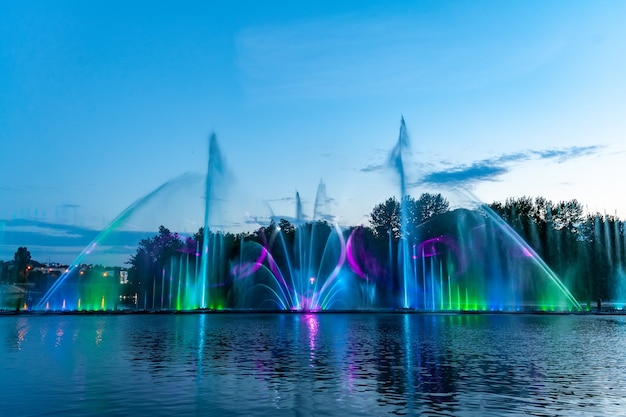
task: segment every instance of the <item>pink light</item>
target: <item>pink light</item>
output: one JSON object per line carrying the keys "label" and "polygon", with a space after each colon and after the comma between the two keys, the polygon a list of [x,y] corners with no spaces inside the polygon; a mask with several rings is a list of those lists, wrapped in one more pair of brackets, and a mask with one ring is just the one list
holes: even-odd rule
{"label": "pink light", "polygon": [[231,269],[231,273],[237,277],[237,279],[241,279],[251,275],[261,268],[262,264],[266,258],[269,254],[268,250],[263,246],[261,252],[255,262],[248,262],[241,265],[236,265]]}
{"label": "pink light", "polygon": [[354,257],[352,246],[352,240],[356,229],[351,232],[351,233],[347,241],[346,246],[346,252],[348,264],[351,270],[361,278],[367,279],[366,275],[357,263]]}
{"label": "pink light", "polygon": [[319,324],[316,316],[312,314],[305,316],[309,330],[310,331],[312,336],[315,336],[317,333]]}

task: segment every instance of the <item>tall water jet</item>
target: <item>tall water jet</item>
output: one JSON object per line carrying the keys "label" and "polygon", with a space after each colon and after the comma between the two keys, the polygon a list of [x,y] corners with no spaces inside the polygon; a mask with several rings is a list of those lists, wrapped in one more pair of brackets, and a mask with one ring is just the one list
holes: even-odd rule
{"label": "tall water jet", "polygon": [[326,210],[326,204],[328,200],[328,197],[326,193],[326,186],[323,180],[320,180],[318,186],[314,203],[313,217],[313,221],[319,220],[323,217],[325,218],[329,217],[329,213],[321,210]]}
{"label": "tall water jet", "polygon": [[225,171],[225,163],[218,146],[216,134],[212,133],[209,140],[209,149],[208,162],[205,185],[205,200],[203,230],[203,241],[201,261],[201,299],[200,304],[201,308],[216,307],[216,305],[211,305],[212,300],[210,295],[212,281],[216,279],[210,271],[211,261],[217,261],[215,252],[209,248],[218,249],[217,242],[211,240],[210,225],[212,210],[212,204],[215,200],[216,194],[216,187],[222,182]]}
{"label": "tall water jet", "polygon": [[388,160],[388,165],[395,170],[398,176],[400,188],[400,199],[401,221],[400,230],[401,230],[399,255],[402,268],[401,277],[403,284],[403,308],[410,308],[408,296],[411,281],[410,277],[409,258],[409,243],[407,239],[406,232],[408,228],[408,215],[406,181],[404,157],[405,152],[409,150],[410,144],[405,122],[403,117],[401,117],[401,123],[397,142],[390,154]]}

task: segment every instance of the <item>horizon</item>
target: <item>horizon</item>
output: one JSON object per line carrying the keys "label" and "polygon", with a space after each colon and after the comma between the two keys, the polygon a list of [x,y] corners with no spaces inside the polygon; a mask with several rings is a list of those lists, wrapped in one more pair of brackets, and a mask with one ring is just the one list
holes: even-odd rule
{"label": "horizon", "polygon": [[542,196],[554,202],[576,199],[590,212],[626,216],[626,198],[620,191],[620,172],[626,164],[624,111],[626,107],[626,30],[621,21],[626,4],[618,1],[575,3],[564,1],[466,4],[462,2],[405,1],[388,5],[366,2],[254,5],[155,2],[150,9],[114,1],[105,5],[35,2],[0,5],[0,78],[6,82],[0,97],[0,144],[0,259],[10,260],[19,246],[27,247],[36,261],[71,262],[130,205],[164,186],[121,226],[126,236],[103,250],[112,258],[132,256],[141,237],[153,236],[161,224],[180,234],[192,234],[203,224],[204,186],[210,132],[217,132],[223,164],[223,188],[214,203],[211,226],[228,230],[256,229],[273,217],[294,217],[297,191],[307,216],[313,216],[315,202],[324,203],[320,213],[344,226],[366,224],[373,206],[401,193],[397,174],[387,161],[398,139],[399,120],[404,116],[412,145],[404,157],[407,193],[440,192],[455,205],[467,204],[455,190],[464,189],[486,204],[524,196]]}
{"label": "horizon", "polygon": [[[158,227],[153,230],[124,230],[124,226],[128,226],[132,222],[126,222],[120,225],[115,225],[113,221],[108,227],[102,230],[96,230],[69,225],[48,223],[44,221],[32,221],[21,219],[16,219],[11,226],[29,225],[42,228],[48,228],[52,233],[42,240],[35,250],[43,253],[43,257],[32,255],[33,260],[43,264],[57,263],[63,265],[102,265],[106,267],[125,267],[135,253],[141,240],[158,235]],[[251,233],[274,222],[283,219],[295,225],[298,221],[295,204],[293,215],[279,215],[273,214],[264,219],[256,218],[249,223],[254,228],[235,230],[216,229],[215,232],[234,233]],[[303,214],[304,222],[325,221],[336,223],[343,229],[358,226],[371,227],[370,223],[350,224],[340,224],[334,221],[330,215],[322,213],[321,217],[314,217]],[[8,244],[4,244],[8,248],[0,253],[0,261],[11,261],[17,248],[25,245],[17,245],[12,252]],[[199,229],[182,232],[172,229],[167,224],[160,224],[174,233],[178,234],[181,240],[192,237]],[[27,236],[32,232],[18,232],[9,233],[9,241],[18,241],[23,238],[20,233]],[[476,208],[466,204],[451,205],[450,211]],[[582,216],[593,215],[611,216],[607,213],[593,212],[585,210]],[[505,203],[505,200],[489,202],[490,203],[473,200],[470,204],[490,204],[498,202]],[[98,239],[105,231],[111,229],[102,243]],[[55,249],[63,251],[55,259],[49,253],[55,253]],[[388,198],[398,198],[392,194],[375,205],[383,203]],[[514,199],[524,197],[536,198],[541,196],[522,196],[518,197],[508,197]],[[0,227],[4,228],[7,222],[0,222]],[[143,200],[144,196],[135,201]],[[7,236],[3,231],[0,235]],[[32,254],[32,249],[26,246]],[[419,195],[410,195],[415,198]],[[548,200],[554,203],[559,202]],[[617,217],[621,221],[625,220]]]}

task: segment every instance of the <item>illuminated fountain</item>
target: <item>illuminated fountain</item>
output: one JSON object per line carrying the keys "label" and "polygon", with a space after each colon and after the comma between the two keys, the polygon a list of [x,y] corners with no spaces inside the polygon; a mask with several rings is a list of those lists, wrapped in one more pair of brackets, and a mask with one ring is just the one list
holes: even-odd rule
{"label": "illuminated fountain", "polygon": [[290,222],[278,216],[268,225],[253,233],[237,235],[211,230],[212,217],[219,212],[216,202],[224,181],[225,165],[213,134],[210,141],[208,167],[204,182],[203,230],[164,258],[155,257],[148,272],[137,278],[135,293],[122,295],[120,285],[98,274],[81,277],[83,260],[133,215],[138,213],[160,196],[192,179],[187,175],[166,183],[127,208],[79,256],[69,269],[50,288],[35,307],[39,310],[108,310],[120,308],[143,310],[194,311],[217,310],[277,310],[311,312],[323,310],[394,311],[573,311],[582,309],[579,303],[538,255],[497,215],[474,199],[469,206],[440,214],[421,224],[411,225],[406,204],[407,190],[403,158],[409,146],[405,123],[402,119],[398,142],[389,156],[389,163],[399,176],[401,203],[400,239],[375,234],[367,227],[342,228],[320,216],[325,186],[320,182],[311,220],[304,217],[300,195],[296,193],[295,217]]}
{"label": "illuminated fountain", "polygon": [[235,307],[239,308],[292,310],[301,311],[316,311],[329,309],[356,308],[352,274],[344,266],[346,258],[346,244],[343,231],[336,225],[331,225],[314,217],[312,222],[306,223],[303,220],[300,197],[296,192],[296,215],[295,226],[283,219],[278,225],[272,223],[258,241],[242,242],[240,255],[232,270],[234,281],[233,289]]}
{"label": "illuminated fountain", "polygon": [[174,191],[185,187],[191,183],[197,182],[201,177],[190,173],[186,173],[178,177],[164,183],[146,195],[138,199],[123,211],[83,250],[60,276],[52,283],[36,305],[32,306],[35,310],[102,310],[113,309],[119,304],[120,294],[120,282],[119,277],[114,277],[102,268],[89,268],[85,263],[89,261],[91,255],[100,251],[111,243],[120,232],[120,228],[126,225],[132,217],[164,196],[168,196]]}
{"label": "illuminated fountain", "polygon": [[597,279],[588,283],[590,294],[593,286],[598,288],[597,294],[600,298],[601,307],[608,310],[626,311],[626,259],[624,253],[626,246],[626,224],[615,216],[598,213],[587,215],[583,227],[585,234],[586,252],[579,253],[579,258],[583,259],[588,266],[579,269],[586,269],[587,275],[595,274]]}
{"label": "illuminated fountain", "polygon": [[484,206],[474,210],[457,210],[442,218],[436,218],[421,226],[425,239],[412,247],[410,275],[414,280],[414,292],[408,296],[412,308],[427,310],[519,311],[526,310],[559,311],[582,309],[579,304],[550,268],[543,261],[509,226]]}
{"label": "illuminated fountain", "polygon": [[410,146],[405,122],[402,117],[398,140],[388,157],[388,165],[396,172],[399,183],[400,198],[401,236],[396,244],[397,262],[397,273],[393,273],[392,244],[390,236],[388,261],[391,266],[386,275],[398,282],[399,304],[402,308],[425,311],[466,310],[478,311],[567,310],[582,310],[581,306],[556,275],[524,240],[494,212],[468,193],[471,209],[459,209],[435,217],[422,224],[411,226],[409,217],[408,200],[404,157]]}
{"label": "illuminated fountain", "polygon": [[[134,202],[115,218],[77,257],[68,268],[49,288],[33,308],[37,310],[69,311],[76,310],[109,310],[129,307],[150,310],[185,310],[223,307],[223,296],[222,291],[228,272],[224,266],[227,262],[222,253],[223,234],[210,232],[210,216],[224,178],[225,166],[214,134],[210,137],[207,175],[201,176],[187,173],[165,183]],[[150,273],[141,277],[134,293],[124,295],[120,280],[97,270],[93,271],[85,265],[93,255],[107,245],[113,236],[129,224],[133,218],[141,217],[148,208],[155,208],[166,202],[180,200],[175,194],[188,189],[204,180],[204,205],[202,210],[204,214],[203,233],[197,241],[187,240],[186,245],[167,259],[150,259],[152,254],[146,254],[146,261],[151,264]]]}

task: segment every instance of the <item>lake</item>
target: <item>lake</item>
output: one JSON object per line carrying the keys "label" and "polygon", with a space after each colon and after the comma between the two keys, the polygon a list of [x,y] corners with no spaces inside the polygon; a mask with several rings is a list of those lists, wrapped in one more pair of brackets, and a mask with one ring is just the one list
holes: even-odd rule
{"label": "lake", "polygon": [[626,415],[626,316],[502,314],[224,314],[167,314],[69,315],[28,314],[0,316],[0,416],[245,416],[367,416],[390,415],[461,416],[532,415],[537,416]]}

